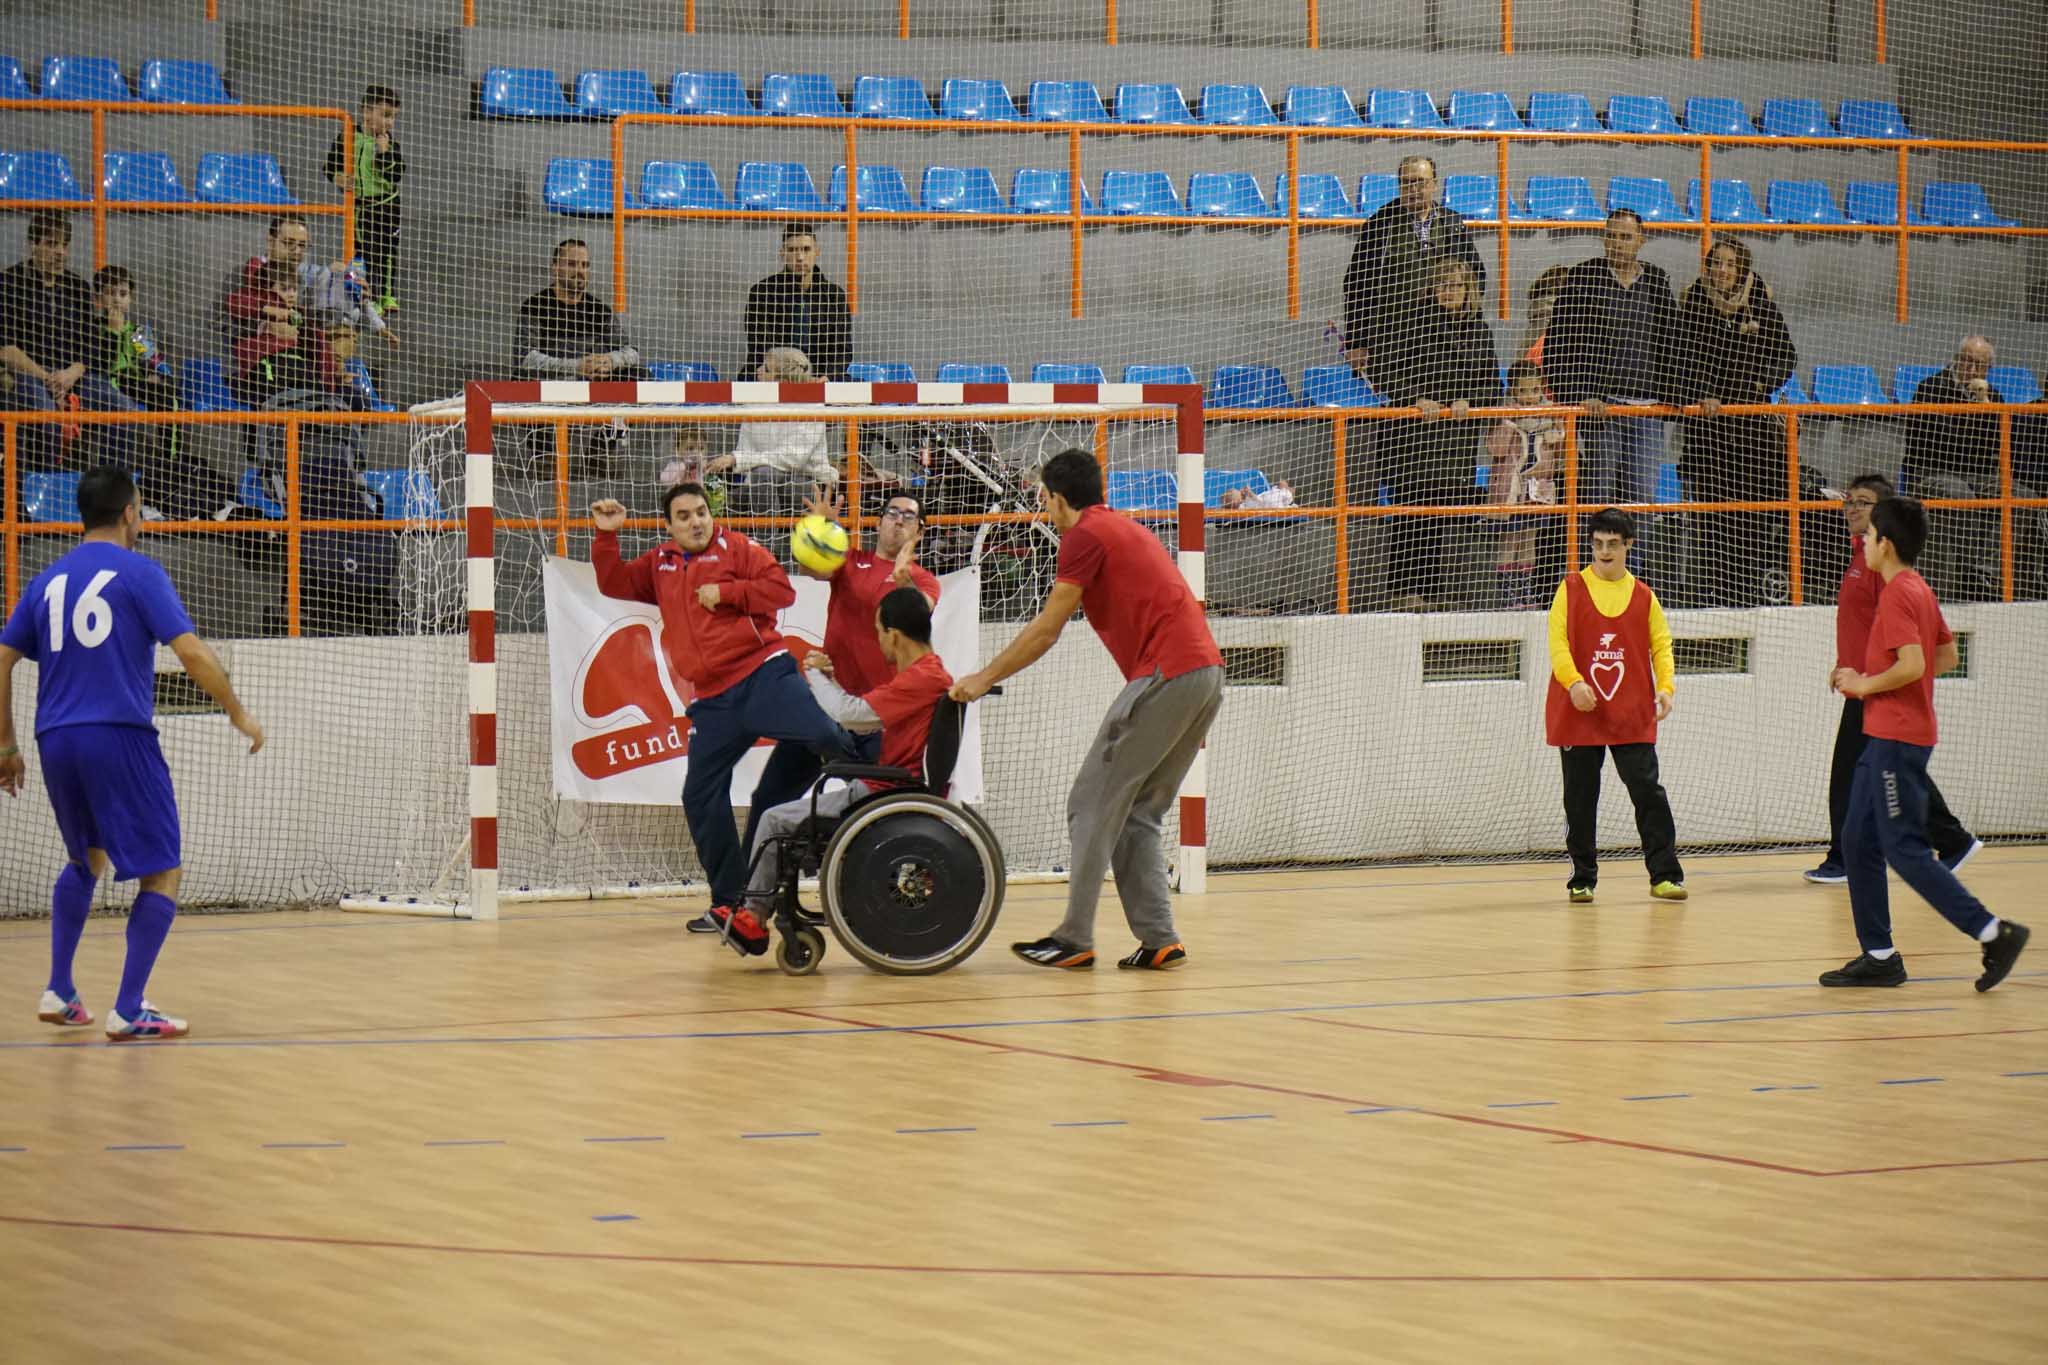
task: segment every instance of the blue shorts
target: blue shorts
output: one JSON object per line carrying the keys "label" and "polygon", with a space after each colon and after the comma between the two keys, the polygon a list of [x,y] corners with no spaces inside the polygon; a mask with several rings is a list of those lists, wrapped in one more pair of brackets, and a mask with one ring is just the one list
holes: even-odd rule
{"label": "blue shorts", "polygon": [[87,850],[95,847],[107,853],[117,880],[129,880],[175,869],[181,865],[180,825],[170,774],[155,730],[133,726],[90,724],[59,727],[37,735],[43,780],[69,857],[80,866],[88,865]]}

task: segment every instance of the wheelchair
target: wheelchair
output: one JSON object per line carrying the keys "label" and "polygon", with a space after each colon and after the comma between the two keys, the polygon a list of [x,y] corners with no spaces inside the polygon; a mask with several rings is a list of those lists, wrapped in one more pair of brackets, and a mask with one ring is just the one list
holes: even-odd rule
{"label": "wheelchair", "polygon": [[[780,846],[780,875],[769,912],[763,915],[775,933],[774,959],[783,972],[797,977],[815,972],[826,953],[825,928],[850,955],[875,971],[895,975],[930,975],[947,970],[975,953],[992,931],[1007,889],[1003,853],[994,832],[978,813],[945,797],[959,752],[966,706],[943,696],[935,705],[925,755],[924,784],[905,769],[848,762],[828,763],[810,790],[811,814],[790,836],[762,839],[749,866],[749,880],[768,848]],[[817,813],[818,796],[831,779],[901,783],[864,795],[838,816]],[[821,911],[811,912],[799,900],[799,882],[815,872]]]}

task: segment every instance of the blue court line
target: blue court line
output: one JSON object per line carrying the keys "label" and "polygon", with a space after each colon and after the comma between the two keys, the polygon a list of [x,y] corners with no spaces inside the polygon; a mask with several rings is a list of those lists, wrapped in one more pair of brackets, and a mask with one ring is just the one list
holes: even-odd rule
{"label": "blue court line", "polygon": [[894,1131],[898,1134],[928,1134],[967,1133],[979,1131],[975,1126],[956,1126],[948,1127],[935,1127],[900,1128]]}
{"label": "blue court line", "polygon": [[808,1138],[821,1136],[821,1132],[817,1130],[745,1133],[739,1135],[744,1139]]}
{"label": "blue court line", "polygon": [[27,1147],[19,1146],[0,1146],[0,1153],[23,1153],[28,1151]]}
{"label": "blue court line", "polygon": [[1752,1093],[1764,1093],[1782,1091],[1811,1091],[1823,1088],[1816,1084],[1801,1084],[1799,1085],[1769,1085],[1752,1087]]}
{"label": "blue court line", "polygon": [[2005,1077],[2010,1078],[2029,1077],[2048,1076],[2048,1070],[2034,1070],[2032,1071],[2021,1071],[2001,1074]]}
{"label": "blue court line", "polygon": [[260,1144],[263,1149],[280,1150],[315,1150],[344,1148],[348,1144],[341,1142],[281,1142]]}
{"label": "blue court line", "polygon": [[1208,1122],[1243,1121],[1252,1120],[1269,1120],[1275,1118],[1275,1114],[1267,1113],[1246,1113],[1209,1116],[1202,1116],[1201,1121]]}
{"label": "blue court line", "polygon": [[1529,1107],[1544,1107],[1557,1105],[1558,1101],[1552,1100],[1545,1100],[1543,1101],[1530,1101],[1489,1103],[1486,1107],[1494,1109],[1511,1109]]}
{"label": "blue court line", "polygon": [[181,1144],[124,1144],[122,1145],[108,1145],[103,1149],[108,1152],[184,1151],[185,1147]]}
{"label": "blue court line", "polygon": [[629,1221],[638,1221],[637,1215],[627,1214],[608,1214],[606,1215],[593,1215],[593,1221],[604,1223],[609,1223]]}
{"label": "blue court line", "polygon": [[1630,1096],[1621,1097],[1625,1102],[1658,1101],[1692,1097],[1690,1092],[1676,1092],[1676,1093]]}
{"label": "blue court line", "polygon": [[586,1143],[608,1144],[615,1143],[631,1143],[662,1142],[667,1140],[665,1136],[653,1135],[637,1136],[586,1137],[582,1141]]}
{"label": "blue court line", "polygon": [[1918,1078],[1909,1078],[1885,1080],[1880,1081],[1880,1085],[1913,1085],[1944,1082],[1946,1078],[1938,1077],[1920,1077]]}
{"label": "blue court line", "polygon": [[1369,1115],[1394,1112],[1411,1112],[1413,1107],[1405,1106],[1372,1106],[1347,1110],[1347,1115]]}
{"label": "blue court line", "polygon": [[506,1140],[500,1139],[467,1139],[465,1140],[428,1140],[423,1145],[427,1147],[463,1147],[493,1145],[507,1145]]}
{"label": "blue court line", "polygon": [[1083,1128],[1117,1126],[1126,1126],[1129,1121],[1121,1120],[1099,1120],[1095,1121],[1080,1121],[1054,1122],[1050,1126],[1057,1128]]}
{"label": "blue court line", "polygon": [[1672,1025],[1710,1024],[1856,1015],[1902,1014],[1936,1012],[1952,1012],[1955,1007],[1902,1007],[1900,1008],[1854,1009],[1692,1019],[1666,1022]]}

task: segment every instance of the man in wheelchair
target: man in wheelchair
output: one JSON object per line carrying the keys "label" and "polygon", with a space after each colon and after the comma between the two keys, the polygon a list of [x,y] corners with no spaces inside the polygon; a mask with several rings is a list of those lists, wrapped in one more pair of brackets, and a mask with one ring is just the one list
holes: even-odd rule
{"label": "man in wheelchair", "polygon": [[[920,590],[904,586],[882,597],[875,620],[876,639],[884,659],[896,670],[892,678],[860,696],[851,696],[835,681],[833,661],[819,650],[807,657],[805,677],[824,712],[854,735],[881,730],[881,766],[837,790],[816,792],[770,807],[758,815],[745,908],[732,916],[725,940],[743,955],[762,955],[769,946],[769,925],[778,908],[776,902],[784,880],[790,846],[814,814],[821,826],[844,815],[853,804],[876,792],[925,782],[924,759],[935,707],[945,698],[954,681],[932,646],[932,607]],[[897,775],[883,775],[885,768],[898,770]]]}

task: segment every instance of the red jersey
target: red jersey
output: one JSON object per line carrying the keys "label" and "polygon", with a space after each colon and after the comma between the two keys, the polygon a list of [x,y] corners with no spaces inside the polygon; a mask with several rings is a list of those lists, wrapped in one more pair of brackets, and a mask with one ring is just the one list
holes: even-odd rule
{"label": "red jersey", "polygon": [[[787,650],[776,626],[776,613],[793,603],[796,595],[783,569],[767,551],[739,532],[714,526],[710,542],[704,551],[689,555],[670,539],[628,563],[621,563],[617,532],[598,531],[592,539],[591,560],[601,590],[608,596],[658,605],[663,621],[662,643],[674,675],[692,685],[695,697],[713,696],[743,681],[767,660]],[[698,588],[716,583],[722,600],[716,609],[708,611],[698,602]]]}
{"label": "red jersey", "polygon": [[[835,678],[848,693],[860,697],[886,682],[894,673],[882,655],[876,636],[876,615],[882,598],[895,589],[893,560],[880,557],[870,550],[853,550],[831,579],[823,648],[834,664]],[[920,566],[911,565],[912,584],[935,606],[941,593],[937,579]]]}
{"label": "red jersey", "polygon": [[1638,580],[1621,615],[1609,618],[1598,610],[1581,574],[1566,576],[1566,636],[1576,669],[1599,698],[1593,712],[1579,712],[1571,703],[1568,690],[1552,674],[1546,704],[1546,742],[1553,746],[1608,745],[1656,742],[1655,669],[1649,631],[1651,590]]}
{"label": "red jersey", "polygon": [[1853,538],[1851,561],[1844,574],[1838,594],[1836,622],[1836,667],[1848,667],[1860,670],[1865,661],[1869,637],[1884,587],[1883,578],[1864,561],[1862,538]]}
{"label": "red jersey", "polygon": [[1083,509],[1079,521],[1062,536],[1056,581],[1080,587],[1084,612],[1128,682],[1157,672],[1169,679],[1222,662],[1200,605],[1159,540],[1148,529],[1099,503]]}
{"label": "red jersey", "polygon": [[1884,584],[1861,672],[1872,677],[1890,669],[1904,645],[1919,644],[1926,669],[1917,681],[1863,698],[1863,725],[1866,736],[1932,747],[1938,738],[1933,703],[1936,648],[1952,640],[1933,592],[1919,574],[1908,567]]}
{"label": "red jersey", "polygon": [[[925,754],[934,706],[952,686],[954,681],[935,651],[895,674],[889,681],[862,696],[883,723],[880,764],[907,769],[923,780]],[[835,675],[841,665],[834,656]]]}

